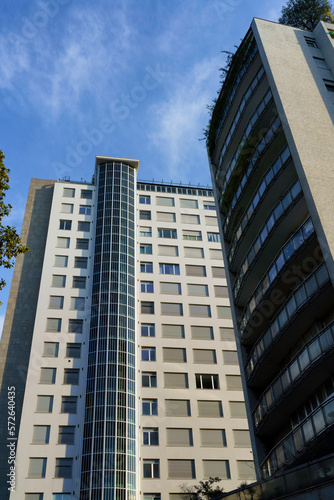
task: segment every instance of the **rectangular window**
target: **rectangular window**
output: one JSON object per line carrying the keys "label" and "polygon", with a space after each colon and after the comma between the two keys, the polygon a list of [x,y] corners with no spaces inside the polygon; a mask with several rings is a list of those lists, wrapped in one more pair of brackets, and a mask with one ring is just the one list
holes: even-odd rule
{"label": "rectangular window", "polygon": [[63,444],[70,445],[74,444],[75,432],[75,426],[69,426],[65,425],[67,426],[59,426],[58,439],[58,444]]}
{"label": "rectangular window", "polygon": [[84,199],[92,199],[92,197],[93,191],[91,190],[81,190],[81,198]]}
{"label": "rectangular window", "polygon": [[159,478],[160,476],[160,469],[159,460],[150,460],[144,459],[143,462],[143,477],[146,478]]}
{"label": "rectangular window", "polygon": [[91,208],[93,208],[89,205],[80,205],[79,210],[79,214],[84,215],[91,215]]}
{"label": "rectangular window", "polygon": [[207,233],[208,241],[211,242],[220,242],[220,234],[218,233],[209,232]]}
{"label": "rectangular window", "polygon": [[214,338],[213,332],[213,328],[209,326],[193,326],[195,325],[191,326],[191,331],[192,339],[201,340],[213,340]]}
{"label": "rectangular window", "polygon": [[185,230],[182,231],[183,239],[183,240],[198,241],[202,241],[202,235],[201,231]]}
{"label": "rectangular window", "polygon": [[151,262],[141,262],[140,265],[140,271],[146,273],[153,273],[153,263]]}
{"label": "rectangular window", "polygon": [[155,337],[155,324],[141,324],[141,336],[146,337]]}
{"label": "rectangular window", "polygon": [[212,267],[212,277],[217,278],[226,278],[225,268],[223,267]]}
{"label": "rectangular window", "polygon": [[161,238],[167,238],[176,239],[177,237],[177,231],[176,229],[158,228],[158,237]]}
{"label": "rectangular window", "polygon": [[243,418],[243,419],[247,418],[246,407],[244,402],[234,401],[236,402],[230,401],[229,404],[230,410],[230,414],[232,418]]}
{"label": "rectangular window", "polygon": [[158,415],[158,406],[157,399],[143,399],[142,402],[142,415]]}
{"label": "rectangular window", "polygon": [[79,319],[69,319],[69,323],[68,330],[69,333],[82,333],[83,331],[83,320]]}
{"label": "rectangular window", "polygon": [[55,267],[67,267],[68,265],[68,256],[56,255],[55,258]]}
{"label": "rectangular window", "polygon": [[184,329],[184,325],[174,325],[165,324],[161,325],[161,333],[163,338],[176,338],[180,339],[185,337]]}
{"label": "rectangular window", "polygon": [[199,400],[198,402],[197,400],[198,408],[198,417],[211,418],[219,418],[223,417],[223,413],[222,402],[220,401]]}
{"label": "rectangular window", "polygon": [[218,224],[218,222],[217,217],[213,217],[205,216],[205,220],[206,226],[217,226]]}
{"label": "rectangular window", "polygon": [[207,285],[197,284],[187,284],[188,291],[188,295],[193,296],[209,296],[208,287]]}
{"label": "rectangular window", "polygon": [[166,428],[167,438],[167,446],[188,447],[193,446],[193,437],[191,428]]}
{"label": "rectangular window", "polygon": [[190,400],[170,399],[169,400],[165,400],[165,416],[182,417],[186,417],[191,416],[191,413]]}
{"label": "rectangular window", "polygon": [[45,367],[41,368],[40,375],[39,383],[42,384],[55,384],[56,378],[56,368],[43,368]]}
{"label": "rectangular window", "polygon": [[193,349],[193,355],[194,363],[209,364],[215,364],[217,363],[216,356],[216,352],[215,350],[203,349]]}
{"label": "rectangular window", "polygon": [[165,372],[164,375],[164,384],[165,388],[180,388],[178,389],[184,388],[182,389],[187,388],[189,387],[188,382],[188,374],[186,373],[169,373]]}
{"label": "rectangular window", "polygon": [[47,318],[46,331],[49,332],[60,332],[61,330],[61,318]]}
{"label": "rectangular window", "polygon": [[141,227],[140,226],[139,231],[140,236],[149,237],[153,236],[152,235],[152,228],[150,227]]}
{"label": "rectangular window", "polygon": [[217,306],[217,315],[219,319],[231,319],[232,317],[231,312],[231,308],[227,306]]}
{"label": "rectangular window", "polygon": [[170,197],[165,197],[157,196],[156,199],[156,204],[160,206],[170,206],[170,207],[174,206],[174,198]]}
{"label": "rectangular window", "polygon": [[84,276],[73,276],[72,287],[73,288],[85,289],[86,287],[86,277]]}
{"label": "rectangular window", "polygon": [[196,479],[195,468],[195,460],[190,460],[168,459],[168,478],[173,479]]}
{"label": "rectangular window", "polygon": [[41,478],[45,478],[47,461],[47,458],[29,458],[28,474],[28,478],[38,479]]}
{"label": "rectangular window", "polygon": [[154,314],[154,302],[145,301],[141,301],[141,313],[144,314]]}
{"label": "rectangular window", "polygon": [[71,230],[72,225],[72,221],[70,220],[60,220],[59,223],[59,229],[64,230]]}
{"label": "rectangular window", "polygon": [[329,69],[324,59],[322,58],[314,57],[314,60],[317,67],[321,69]]}
{"label": "rectangular window", "polygon": [[164,315],[179,316],[183,316],[183,308],[182,304],[178,303],[168,303],[162,302],[161,305],[161,314]]}
{"label": "rectangular window", "polygon": [[79,231],[88,232],[90,231],[90,222],[83,221],[79,221],[77,230]]}
{"label": "rectangular window", "polygon": [[77,238],[76,241],[76,249],[88,250],[89,248],[89,239]]}
{"label": "rectangular window", "polygon": [[156,372],[142,372],[142,387],[157,387],[157,377]]}
{"label": "rectangular window", "polygon": [[254,462],[250,460],[237,460],[238,479],[251,480],[255,480],[256,478]]}
{"label": "rectangular window", "polygon": [[231,341],[235,341],[235,337],[233,328],[229,328],[221,327],[219,328],[220,332],[220,339],[222,340]]}
{"label": "rectangular window", "polygon": [[189,304],[189,313],[191,317],[200,317],[207,318],[211,317],[211,310],[210,305],[193,304]]}
{"label": "rectangular window", "polygon": [[53,396],[43,395],[38,395],[37,398],[36,412],[39,413],[52,413],[53,403]]}
{"label": "rectangular window", "polygon": [[203,460],[203,475],[205,479],[209,479],[211,477],[218,477],[222,479],[231,479],[230,469],[228,460]]}
{"label": "rectangular window", "polygon": [[222,260],[223,258],[222,250],[220,249],[210,249],[210,259],[215,260]]}
{"label": "rectangular window", "polygon": [[64,297],[62,296],[57,296],[51,295],[49,299],[49,308],[52,309],[63,309],[64,299]]}
{"label": "rectangular window", "polygon": [[81,356],[81,344],[79,343],[67,343],[66,346],[66,357],[76,358],[80,358]]}
{"label": "rectangular window", "polygon": [[223,361],[225,365],[237,365],[239,364],[238,359],[237,351],[223,350]]}
{"label": "rectangular window", "polygon": [[161,494],[159,493],[144,493],[143,496],[143,500],[161,500]]}
{"label": "rectangular window", "polygon": [[304,37],[307,45],[314,48],[317,48],[317,45],[315,39],[314,39],[310,37]]}
{"label": "rectangular window", "polygon": [[158,446],[159,444],[159,435],[158,428],[145,428],[144,426],[143,431],[143,445],[152,446]]}
{"label": "rectangular window", "polygon": [[140,284],[140,291],[143,293],[152,293],[154,292],[154,288],[153,283],[152,281],[141,281]]}
{"label": "rectangular window", "polygon": [[61,206],[61,213],[73,214],[73,209],[74,205],[72,204],[66,203],[62,203]]}
{"label": "rectangular window", "polygon": [[245,447],[246,448],[250,448],[251,446],[250,435],[248,430],[233,430],[234,446],[237,447],[241,448]]}
{"label": "rectangular window", "polygon": [[76,268],[87,269],[88,263],[88,258],[86,257],[75,257],[74,264],[74,268]]}
{"label": "rectangular window", "polygon": [[199,215],[183,214],[181,214],[181,222],[184,224],[200,224],[200,219]]}
{"label": "rectangular window", "polygon": [[160,282],[160,293],[175,295],[181,295],[181,283],[167,282]]}
{"label": "rectangular window", "polygon": [[71,198],[75,197],[75,189],[69,188],[63,188],[63,197],[67,197]]}
{"label": "rectangular window", "polygon": [[215,297],[224,298],[228,298],[228,290],[227,286],[222,286],[214,285],[214,287]]}
{"label": "rectangular window", "polygon": [[139,203],[142,204],[151,204],[151,197],[148,195],[141,195],[143,194],[139,195]]}
{"label": "rectangular window", "polygon": [[176,217],[175,213],[163,212],[157,212],[157,220],[161,222],[172,222],[170,223],[176,222]]}
{"label": "rectangular window", "polygon": [[226,375],[226,382],[227,390],[235,390],[242,391],[242,385],[241,376],[239,375]]}
{"label": "rectangular window", "polygon": [[43,493],[25,493],[24,500],[43,500]]}
{"label": "rectangular window", "polygon": [[186,353],[186,349],[182,348],[175,348],[163,347],[163,361],[166,362],[170,362],[183,363],[187,362]]}
{"label": "rectangular window", "polygon": [[203,209],[212,210],[216,210],[215,205],[215,203],[213,202],[207,202],[205,203],[204,203],[203,207],[205,208]]}
{"label": "rectangular window", "polygon": [[140,244],[140,254],[147,254],[151,255],[152,253],[152,244]]}
{"label": "rectangular window", "polygon": [[54,287],[64,288],[66,283],[66,276],[64,275],[53,275],[52,278],[52,282],[51,286]]}
{"label": "rectangular window", "polygon": [[32,444],[49,444],[50,430],[50,425],[34,425],[33,428]]}
{"label": "rectangular window", "polygon": [[47,357],[54,358],[58,357],[59,347],[59,343],[57,342],[44,342],[43,357]]}
{"label": "rectangular window", "polygon": [[186,265],[185,267],[187,276],[192,276],[205,277],[206,275],[206,270],[205,266],[190,265]]}
{"label": "rectangular window", "polygon": [[71,500],[71,494],[69,493],[53,493],[52,496],[52,500]]}
{"label": "rectangular window", "polygon": [[226,438],[226,434],[224,429],[200,429],[201,446],[206,447],[212,448],[217,447],[226,447],[227,445]]}
{"label": "rectangular window", "polygon": [[141,360],[144,361],[156,361],[156,351],[155,347],[142,347],[141,350]]}
{"label": "rectangular window", "polygon": [[151,220],[151,211],[147,210],[148,211],[144,210],[140,210],[139,213],[139,219],[142,220]]}
{"label": "rectangular window", "polygon": [[176,275],[180,275],[180,271],[179,264],[174,264],[160,263],[159,266],[159,273],[162,274]]}
{"label": "rectangular window", "polygon": [[158,251],[159,255],[166,256],[178,256],[178,248],[177,246],[163,245],[158,245]]}
{"label": "rectangular window", "polygon": [[201,389],[219,389],[219,379],[218,375],[214,374],[195,374],[196,384],[196,388]]}
{"label": "rectangular window", "polygon": [[196,209],[198,208],[198,204],[197,200],[189,199],[182,199],[181,197],[180,202],[180,206],[183,208],[189,208]]}
{"label": "rectangular window", "polygon": [[74,385],[78,385],[79,383],[79,374],[80,370],[78,369],[69,368],[64,370],[64,378],[63,383],[65,384]]}
{"label": "rectangular window", "polygon": [[71,458],[56,458],[55,469],[55,478],[72,478],[72,469],[73,459]]}
{"label": "rectangular window", "polygon": [[77,410],[77,396],[62,396],[61,405],[61,413],[74,414],[76,414]]}
{"label": "rectangular window", "polygon": [[200,259],[204,258],[204,252],[203,248],[189,247],[184,247],[184,255],[185,257],[194,258],[200,258]]}
{"label": "rectangular window", "polygon": [[66,237],[57,237],[57,248],[69,248],[70,246],[70,238]]}
{"label": "rectangular window", "polygon": [[70,308],[72,310],[84,311],[85,307],[85,298],[81,297],[71,297]]}

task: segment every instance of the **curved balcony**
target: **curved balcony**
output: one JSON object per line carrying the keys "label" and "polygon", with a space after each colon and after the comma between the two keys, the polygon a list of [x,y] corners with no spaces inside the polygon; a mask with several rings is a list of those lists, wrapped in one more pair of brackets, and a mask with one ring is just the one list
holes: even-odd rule
{"label": "curved balcony", "polygon": [[288,266],[310,241],[315,235],[315,230],[311,218],[309,217],[290,238],[285,244],[284,246],[274,258],[260,282],[248,301],[243,311],[239,324],[239,328],[241,336],[245,334],[249,322],[256,313],[260,304],[267,296],[277,282],[286,270]]}
{"label": "curved balcony", "polygon": [[[261,337],[256,343],[253,348],[246,364],[245,369],[249,382],[266,358],[266,377],[270,377],[270,370],[273,370],[272,364],[273,360],[269,358],[268,354],[271,353],[275,358],[277,367],[277,356],[275,357],[273,353],[273,349],[276,345],[280,345],[285,354],[294,345],[298,331],[297,327],[283,343],[279,342],[303,308],[304,312],[303,317],[304,322],[310,321],[308,315],[314,318],[313,312],[309,306],[312,300],[316,298],[324,287],[330,283],[329,275],[325,263],[322,263],[288,298],[276,315],[274,319]],[[327,294],[326,301],[324,297],[319,305],[319,314],[321,311],[321,307],[327,307],[327,301],[332,301],[332,294]],[[306,313],[305,307],[307,307],[308,316]]]}
{"label": "curved balcony", "polygon": [[266,221],[260,229],[251,246],[245,258],[239,268],[233,288],[234,301],[237,302],[241,292],[244,282],[255,262],[259,257],[276,228],[291,210],[303,194],[299,180],[297,180],[292,185],[279,200],[269,215]]}
{"label": "curved balcony", "polygon": [[[305,345],[286,367],[274,380],[268,388],[263,392],[253,413],[255,428],[259,430],[268,417],[271,411],[275,408],[275,418],[278,424],[282,421],[283,416],[280,415],[277,407],[283,400],[285,408],[289,408],[289,415],[301,403],[292,392],[293,389],[300,385],[310,371],[315,369],[321,360],[324,360],[333,351],[334,343],[334,321],[328,325],[315,337]],[[319,373],[316,377],[314,371],[312,371],[312,380],[304,380],[310,393],[319,385]],[[321,364],[320,369],[326,377],[327,371],[323,369],[323,364]],[[290,396],[291,405],[287,399],[288,392]],[[270,422],[270,428],[274,426],[273,422]],[[332,364],[332,357],[327,362]],[[312,383],[316,386],[311,388]],[[303,393],[300,397],[304,398]]]}
{"label": "curved balcony", "polygon": [[[261,180],[250,202],[247,207],[235,232],[235,235],[231,243],[228,258],[230,268],[233,264],[236,253],[244,236],[247,231],[250,224],[258,210],[263,200],[277,178],[289,162],[291,158],[291,154],[287,145],[281,152],[279,156],[265,174]],[[225,225],[224,230],[225,232]]]}
{"label": "curved balcony", "polygon": [[307,450],[310,450],[315,443],[332,428],[334,421],[334,397],[332,396],[324,402],[297,426],[282,440],[273,448],[261,465],[262,477],[266,478],[271,476],[280,470],[282,470],[296,462],[299,457]]}

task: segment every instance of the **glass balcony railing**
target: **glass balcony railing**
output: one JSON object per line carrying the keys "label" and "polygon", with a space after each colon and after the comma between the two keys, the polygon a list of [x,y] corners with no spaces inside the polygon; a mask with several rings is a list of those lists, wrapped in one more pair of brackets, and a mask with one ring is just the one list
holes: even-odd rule
{"label": "glass balcony railing", "polygon": [[287,464],[293,462],[297,455],[301,454],[305,448],[310,446],[311,442],[321,435],[325,430],[333,425],[334,421],[334,398],[333,396],[325,401],[296,427],[279,443],[273,448],[264,461],[261,466],[263,478],[269,477],[281,469]]}
{"label": "glass balcony railing", "polygon": [[246,209],[239,225],[235,232],[235,235],[232,241],[228,258],[230,265],[232,264],[236,251],[245,232],[248,228],[249,224],[259,207],[261,202],[274,182],[281,171],[287,164],[291,157],[288,146],[286,146],[272,166],[268,170],[259,184],[252,199]]}
{"label": "glass balcony railing", "polygon": [[302,246],[308,242],[311,237],[315,232],[311,218],[308,218],[286,243],[270,265],[260,282],[260,283],[253,293],[245,307],[239,323],[239,329],[242,336],[252,315],[258,305],[271,286],[275,283],[286,267],[293,259]]}
{"label": "glass balcony railing", "polygon": [[245,368],[248,378],[253,374],[254,369],[264,354],[280,337],[284,329],[293,319],[298,312],[300,308],[313,298],[319,291],[325,283],[329,281],[329,275],[325,263],[322,263],[288,298],[271,323],[265,332],[254,346],[252,350]]}
{"label": "glass balcony railing", "polygon": [[266,221],[261,228],[254,240],[245,258],[241,264],[238,271],[233,290],[234,298],[237,298],[244,280],[252,264],[262,250],[264,245],[268,240],[277,225],[287,214],[295,203],[300,197],[302,193],[300,182],[297,180],[280,199],[276,204]]}
{"label": "glass balcony railing", "polygon": [[274,405],[284,398],[284,394],[300,380],[301,376],[323,355],[333,348],[334,344],[334,322],[328,325],[301,350],[291,361],[288,365],[281,373],[263,393],[253,413],[254,422],[256,427],[260,425],[263,419]]}

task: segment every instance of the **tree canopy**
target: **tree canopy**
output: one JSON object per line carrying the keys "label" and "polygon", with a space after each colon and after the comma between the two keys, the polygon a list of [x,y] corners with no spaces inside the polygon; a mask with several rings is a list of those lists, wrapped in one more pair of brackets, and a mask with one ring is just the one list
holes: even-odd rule
{"label": "tree canopy", "polygon": [[286,5],[282,9],[281,16],[278,20],[279,23],[311,31],[313,31],[319,21],[329,22],[333,22],[334,17],[331,3],[327,0],[289,0]]}
{"label": "tree canopy", "polygon": [[207,480],[201,480],[198,485],[190,486],[186,484],[181,485],[181,489],[182,493],[188,495],[189,500],[193,500],[194,498],[197,500],[210,500],[222,494],[224,489],[218,485],[213,488],[213,484],[221,481],[221,478],[217,477],[211,477]]}
{"label": "tree canopy", "polygon": [[[0,149],[0,266],[7,268],[11,268],[14,264],[14,260],[19,253],[25,253],[29,250],[27,247],[21,244],[21,240],[14,227],[2,225],[2,219],[9,215],[12,207],[10,204],[6,204],[4,200],[6,192],[9,188],[9,169],[5,167],[4,162],[5,154]],[[0,278],[0,291],[6,284],[5,279]]]}

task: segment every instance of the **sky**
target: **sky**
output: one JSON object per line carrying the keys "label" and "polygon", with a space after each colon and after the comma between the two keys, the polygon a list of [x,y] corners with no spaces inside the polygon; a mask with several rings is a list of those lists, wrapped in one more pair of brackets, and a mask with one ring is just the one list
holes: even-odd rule
{"label": "sky", "polygon": [[[250,26],[253,16],[277,22],[284,0],[31,0],[3,0],[1,7],[0,32],[0,117],[1,136],[0,147],[5,153],[5,164],[10,170],[10,189],[5,200],[13,206],[10,216],[2,222],[21,228],[31,178],[60,179],[67,175],[73,181],[91,181],[96,155],[101,155],[140,159],[138,180],[159,180],[205,185],[211,184],[203,131],[209,120],[208,108],[221,88],[219,69],[225,65],[227,51],[234,52]],[[12,271],[0,270],[8,285],[0,294],[0,332],[2,327],[10,286]]]}

